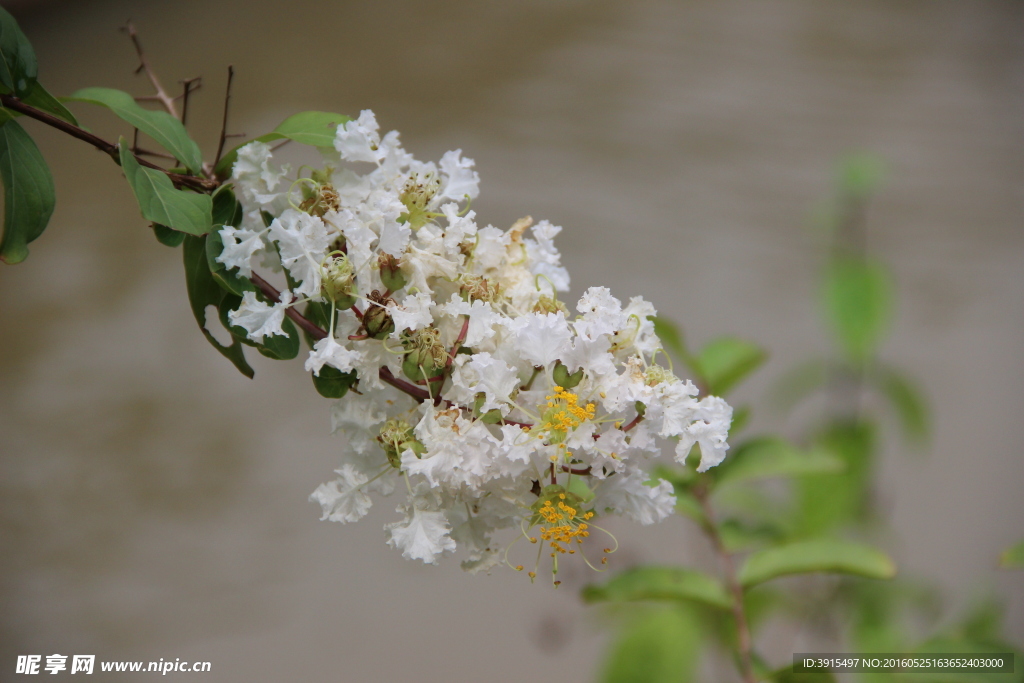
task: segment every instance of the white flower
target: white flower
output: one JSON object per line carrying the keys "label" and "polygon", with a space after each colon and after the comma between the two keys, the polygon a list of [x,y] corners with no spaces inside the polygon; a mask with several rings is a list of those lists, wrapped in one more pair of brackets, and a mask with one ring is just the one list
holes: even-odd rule
{"label": "white flower", "polygon": [[456,543],[450,536],[450,530],[445,513],[440,510],[440,505],[434,497],[418,489],[405,506],[401,506],[396,510],[405,514],[405,519],[401,522],[385,525],[385,531],[388,544],[402,551],[403,556],[409,559],[417,559],[429,564],[437,564],[438,557],[446,551],[455,551]]}
{"label": "white flower", "polygon": [[511,320],[508,326],[514,333],[520,356],[535,366],[546,366],[562,358],[570,349],[571,332],[564,315],[560,312],[544,314],[531,313]]}
{"label": "white flower", "polygon": [[272,222],[269,228],[270,236],[278,245],[282,262],[295,280],[301,283],[295,290],[296,294],[304,295],[310,297],[319,296],[321,284],[321,264],[325,258],[330,239],[326,226],[321,218],[289,208]]}
{"label": "white flower", "polygon": [[385,151],[381,149],[377,122],[374,113],[370,110],[363,110],[358,119],[346,123],[337,127],[334,145],[345,161],[358,161],[378,163],[384,159]]}
{"label": "white flower", "polygon": [[430,326],[433,320],[430,310],[433,302],[429,294],[421,292],[416,294],[404,297],[400,305],[391,306],[387,307],[395,324],[395,331],[392,336],[397,337],[403,330],[408,329],[413,331]]}
{"label": "white flower", "polygon": [[244,292],[242,302],[237,310],[228,312],[228,318],[232,325],[240,326],[246,330],[248,338],[258,343],[263,343],[265,337],[275,335],[287,336],[282,327],[286,310],[291,300],[290,294],[287,290],[281,293],[281,302],[274,304],[269,304],[256,298],[255,292],[249,291]]}
{"label": "white flower", "polygon": [[343,372],[348,372],[356,368],[363,354],[357,350],[350,349],[338,343],[331,334],[316,342],[307,359],[304,367],[307,372],[311,371],[318,377],[324,364],[329,365]]}
{"label": "white flower", "polygon": [[474,163],[473,159],[461,158],[461,149],[447,152],[442,157],[439,165],[442,172],[447,177],[447,181],[439,194],[438,199],[450,199],[461,203],[465,198],[474,199],[478,196],[479,175],[473,169]]}
{"label": "white flower", "polygon": [[229,269],[238,268],[240,276],[248,278],[252,275],[251,264],[253,255],[265,247],[262,237],[266,230],[252,230],[225,226],[219,231],[223,244],[223,252],[215,259]]}
{"label": "white flower", "polygon": [[253,141],[239,149],[232,173],[232,179],[247,204],[260,208],[269,207],[284,194],[274,191],[289,170],[288,165],[277,169],[270,168],[270,162],[272,155],[268,144],[257,141]]}
{"label": "white flower", "polygon": [[359,472],[350,464],[346,464],[335,472],[340,475],[338,479],[320,485],[310,496],[311,502],[317,502],[322,506],[323,512],[321,519],[345,523],[357,521],[367,514],[372,504],[370,497],[360,489],[368,482],[368,478]]}
{"label": "white flower", "polygon": [[661,521],[673,513],[676,501],[671,484],[663,480],[653,487],[646,485],[647,476],[642,471],[634,470],[627,474],[617,475],[606,479],[597,491],[594,503],[596,508],[604,510],[610,509],[625,515],[641,524],[646,525]]}
{"label": "white flower", "polygon": [[507,413],[509,409],[508,403],[511,399],[511,393],[517,389],[520,383],[518,372],[506,363],[495,358],[487,352],[480,352],[469,356],[460,354],[453,364],[452,382],[456,397],[461,401],[472,404],[477,394],[482,392],[486,397],[480,409],[481,414],[498,407],[503,413]]}
{"label": "white flower", "polygon": [[701,459],[697,471],[702,472],[722,462],[729,447],[726,441],[732,417],[732,408],[721,398],[709,396],[700,400],[697,412],[698,419],[682,431],[676,450],[676,460],[683,464],[694,443],[699,443],[701,450]]}

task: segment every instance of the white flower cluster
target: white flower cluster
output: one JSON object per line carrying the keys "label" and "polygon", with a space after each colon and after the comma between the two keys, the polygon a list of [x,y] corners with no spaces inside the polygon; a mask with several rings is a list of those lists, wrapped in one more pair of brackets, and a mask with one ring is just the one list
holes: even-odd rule
{"label": "white flower cluster", "polygon": [[407,557],[434,564],[446,551],[465,550],[464,569],[487,570],[507,557],[492,538],[503,527],[545,548],[556,562],[561,554],[585,554],[593,516],[616,512],[648,525],[673,513],[675,501],[669,482],[652,482],[645,468],[660,451],[659,438],[674,442],[675,459],[682,464],[695,442],[701,447],[700,472],[722,461],[732,409],[718,397],[697,398],[698,389],[655,362],[661,348],[651,320],[656,310],[638,296],[624,306],[603,286],[586,290],[572,315],[557,296],[570,285],[553,240],[562,228],[524,218],[507,230],[479,226],[466,203],[477,196],[479,177],[460,150],[446,153],[438,164],[419,162],[401,148],[396,131],[380,137],[373,113],[368,111],[337,129],[334,154],[323,168],[291,182],[288,169],[273,166],[269,146],[256,141],[240,150],[232,178],[245,215],[240,227],[221,230],[224,249],[218,261],[248,277],[254,267],[286,271],[292,287],[274,304],[249,291],[230,319],[257,342],[279,334],[288,308],[315,304],[330,312],[327,335],[316,342],[305,363],[306,371],[354,373],[354,388],[333,406],[333,427],[348,436],[348,448],[334,480],[319,487],[310,498],[323,506],[323,519],[352,523],[367,514],[374,494],[388,496],[398,484],[407,495],[400,520],[386,526],[387,540]]}

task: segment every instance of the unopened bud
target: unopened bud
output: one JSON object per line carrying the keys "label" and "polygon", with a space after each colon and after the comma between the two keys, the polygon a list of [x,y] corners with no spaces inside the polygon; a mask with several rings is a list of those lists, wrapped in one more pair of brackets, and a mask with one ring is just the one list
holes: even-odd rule
{"label": "unopened bud", "polygon": [[408,378],[415,382],[436,378],[444,372],[448,359],[447,351],[441,343],[439,331],[433,328],[425,328],[414,332],[405,340],[405,344],[409,351],[404,357],[402,366],[403,372]]}
{"label": "unopened bud", "polygon": [[395,292],[401,289],[405,286],[407,281],[405,276],[401,270],[402,261],[389,254],[382,253],[378,259],[378,263],[381,281],[386,288],[391,292]]}
{"label": "unopened bud", "polygon": [[363,315],[362,322],[368,336],[377,339],[384,339],[394,331],[395,324],[386,306],[395,304],[393,300],[385,297],[375,289],[368,298],[370,303]]}

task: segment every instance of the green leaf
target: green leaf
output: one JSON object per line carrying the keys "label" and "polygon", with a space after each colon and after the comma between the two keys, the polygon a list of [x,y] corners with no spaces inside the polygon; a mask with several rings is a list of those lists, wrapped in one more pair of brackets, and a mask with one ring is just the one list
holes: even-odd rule
{"label": "green leaf", "polygon": [[207,265],[205,241],[206,236],[189,236],[185,238],[183,252],[187,291],[191,308],[195,318],[207,340],[223,355],[231,361],[239,371],[251,379],[255,373],[245,360],[242,343],[235,338],[230,346],[222,345],[207,329],[206,309],[209,305],[219,309],[226,294],[214,280]]}
{"label": "green leaf", "polygon": [[1000,567],[1008,569],[1024,569],[1024,540],[1008,548],[1000,555]]}
{"label": "green leaf", "polygon": [[668,351],[675,355],[677,359],[689,364],[691,357],[686,347],[683,334],[679,327],[673,322],[667,318],[658,316],[650,317],[650,319],[654,325],[655,332],[665,348]]}
{"label": "green leaf", "polygon": [[585,587],[582,592],[582,598],[589,603],[601,602],[650,600],[659,601],[694,601],[725,610],[731,609],[732,603],[724,585],[714,577],[695,571],[677,567],[643,566],[623,572],[601,585],[594,584]]}
{"label": "green leaf", "polygon": [[605,664],[600,680],[604,683],[685,683],[694,679],[694,672],[699,656],[702,637],[702,628],[695,615],[677,608],[663,608],[652,611],[648,611],[632,620],[622,631]]}
{"label": "green leaf", "polygon": [[849,258],[835,258],[826,273],[823,291],[826,317],[840,345],[852,361],[861,362],[870,357],[884,332],[889,320],[891,304],[890,282],[887,271],[879,264],[865,260]]}
{"label": "green leaf", "polygon": [[[325,301],[318,302],[314,301],[310,301],[307,305],[303,313],[304,317],[321,329],[326,330],[330,323],[331,308],[330,304]],[[309,348],[312,349],[318,339],[313,337],[303,330],[303,334]]]}
{"label": "green leaf", "polygon": [[114,89],[93,87],[80,90],[64,101],[80,101],[107,107],[112,113],[147,135],[173,155],[193,174],[198,174],[202,167],[202,158],[198,145],[189,136],[182,123],[166,112],[148,110],[138,105],[130,94]]}
{"label": "green leaf", "polygon": [[792,410],[796,405],[812,393],[826,386],[832,376],[828,362],[818,359],[813,359],[800,364],[785,373],[777,383],[772,392],[773,396],[772,404],[776,414],[785,414]]}
{"label": "green leaf", "polygon": [[138,202],[143,217],[148,220],[191,235],[201,235],[210,231],[212,226],[212,201],[209,195],[201,194],[175,189],[171,180],[163,172],[141,166],[131,152],[125,138],[121,137],[119,144],[121,165]]}
{"label": "green leaf", "polygon": [[738,481],[776,477],[842,472],[845,468],[844,460],[824,449],[814,449],[802,452],[780,437],[761,437],[746,442],[736,447],[726,460],[712,473],[719,485]]}
{"label": "green leaf", "polygon": [[162,244],[169,247],[175,248],[181,245],[184,240],[186,233],[173,230],[157,223],[153,223],[152,226],[156,239]]}
{"label": "green leaf", "polygon": [[873,467],[876,445],[875,428],[869,423],[862,421],[857,423],[838,423],[831,425],[815,439],[811,448],[828,452],[842,460],[846,466],[842,471],[830,474],[808,475],[796,478],[797,513],[792,524],[796,536],[813,537],[825,535],[831,531],[857,521],[865,521],[872,513],[869,491],[873,480]]}
{"label": "green leaf", "polygon": [[919,442],[925,439],[929,430],[929,418],[928,409],[923,395],[909,380],[893,369],[882,367],[876,369],[868,376],[888,400],[898,417],[904,433],[908,439]]}
{"label": "green leaf", "polygon": [[895,575],[896,569],[889,557],[872,547],[852,542],[828,539],[815,539],[761,550],[748,557],[738,575],[739,582],[746,588],[785,575],[816,572],[843,573],[877,579],[888,579]]}
{"label": "green leaf", "polygon": [[0,260],[11,265],[23,261],[28,255],[27,245],[42,234],[53,212],[56,200],[53,180],[45,161],[32,139],[16,121],[8,120],[0,126],[0,169],[4,190],[4,220],[3,235],[0,241]]}
{"label": "green leaf", "polygon": [[235,196],[232,185],[224,184],[213,195],[213,204],[212,217],[214,225],[236,227],[240,225],[243,215],[242,207]]}
{"label": "green leaf", "polygon": [[741,380],[759,367],[767,359],[767,353],[752,343],[734,337],[721,337],[707,344],[691,362],[702,378],[706,389],[713,395],[723,396]]}
{"label": "green leaf", "polygon": [[0,7],[0,84],[5,87],[8,93],[12,92],[20,97],[31,91],[37,77],[37,60],[32,46],[11,14]]}
{"label": "green leaf", "polygon": [[71,112],[56,98],[45,89],[37,80],[28,92],[21,99],[23,103],[34,107],[40,110],[51,114],[73,125],[78,126],[77,120]]}
{"label": "green leaf", "polygon": [[300,343],[299,333],[290,319],[285,318],[282,324],[282,329],[288,336],[278,335],[269,335],[264,337],[264,341],[256,345],[260,353],[265,356],[277,360],[289,360],[295,358],[298,354]]}
{"label": "green leaf", "polygon": [[744,524],[735,519],[728,519],[721,522],[719,526],[719,534],[726,549],[733,553],[740,552],[745,552],[771,544],[781,542],[784,538],[784,531],[773,524],[767,523],[754,526]]}
{"label": "green leaf", "polygon": [[[287,138],[303,144],[319,147],[333,148],[337,126],[350,121],[350,117],[334,113],[315,111],[307,111],[295,114],[287,118],[271,132],[256,138],[252,141],[269,142]],[[236,147],[222,157],[215,169],[216,176],[223,179],[230,176],[239,150],[249,142]]]}
{"label": "green leaf", "polygon": [[222,288],[238,296],[242,296],[245,291],[256,291],[256,288],[249,279],[239,276],[237,268],[228,270],[223,263],[216,260],[223,251],[223,242],[219,231],[213,230],[207,235],[206,244],[206,252],[208,267],[213,277]]}
{"label": "green leaf", "polygon": [[342,398],[356,381],[356,371],[344,372],[325,364],[321,369],[319,375],[312,374],[314,386],[321,396],[334,399]]}

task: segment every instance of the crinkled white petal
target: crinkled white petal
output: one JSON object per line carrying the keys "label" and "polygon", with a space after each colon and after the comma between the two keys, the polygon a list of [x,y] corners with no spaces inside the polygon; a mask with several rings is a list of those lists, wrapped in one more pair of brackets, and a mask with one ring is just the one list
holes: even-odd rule
{"label": "crinkled white petal", "polygon": [[514,333],[518,351],[521,357],[535,366],[546,366],[564,357],[570,349],[571,333],[565,314],[559,313],[531,313],[511,320],[508,326]]}
{"label": "crinkled white petal", "polygon": [[470,355],[459,355],[453,364],[452,382],[455,396],[461,401],[471,405],[478,393],[484,393],[485,399],[480,409],[482,413],[498,407],[504,413],[508,412],[511,393],[518,387],[520,382],[518,372],[506,363],[485,352]]}
{"label": "crinkled white petal", "polygon": [[438,196],[438,200],[449,199],[459,202],[467,198],[474,199],[479,195],[479,176],[473,168],[474,160],[461,157],[461,149],[447,152],[442,156],[439,164],[441,172],[448,178]]}
{"label": "crinkled white petal", "polygon": [[642,470],[633,470],[628,473],[616,475],[605,480],[597,490],[594,504],[597,509],[604,510],[610,509],[626,516],[641,524],[646,525],[661,521],[673,513],[676,501],[671,483],[661,480],[654,486],[646,485],[647,476]]}
{"label": "crinkled white petal", "polygon": [[316,342],[307,359],[304,366],[305,370],[319,376],[321,370],[324,365],[329,365],[343,372],[348,372],[356,368],[363,354],[359,351],[347,348],[336,341],[330,334]]}
{"label": "crinkled white petal", "polygon": [[385,151],[380,148],[380,139],[377,122],[374,113],[370,110],[363,110],[358,119],[346,123],[337,127],[334,145],[345,161],[359,161],[377,163],[384,159]]}
{"label": "crinkled white petal", "polygon": [[340,475],[337,479],[320,485],[310,496],[310,501],[319,503],[324,511],[321,519],[344,523],[355,522],[367,514],[372,504],[370,497],[360,488],[368,482],[367,477],[361,473],[351,464],[346,464],[335,472]]}
{"label": "crinkled white petal", "polygon": [[450,528],[444,511],[440,510],[436,503],[423,494],[411,497],[407,505],[399,507],[397,511],[405,513],[404,521],[385,525],[385,532],[388,544],[400,550],[406,559],[417,559],[429,564],[437,564],[437,560],[444,552],[456,550],[456,543],[450,536]]}
{"label": "crinkled white petal", "polygon": [[255,292],[249,291],[244,292],[241,304],[237,310],[228,312],[228,318],[232,325],[240,326],[245,329],[249,339],[262,344],[265,337],[275,335],[287,336],[282,327],[288,304],[291,300],[291,294],[287,290],[281,293],[281,302],[274,304],[269,304],[256,298]]}
{"label": "crinkled white petal", "polygon": [[433,321],[431,312],[432,300],[429,294],[421,292],[416,294],[405,296],[400,305],[389,306],[388,310],[391,315],[395,325],[395,336],[397,337],[402,331],[407,329],[415,331],[430,326]]}
{"label": "crinkled white petal", "polygon": [[253,255],[265,247],[262,237],[266,230],[251,230],[243,228],[240,229],[225,225],[219,232],[223,243],[223,252],[215,258],[229,270],[238,268],[240,276],[248,278],[252,273],[251,265]]}

